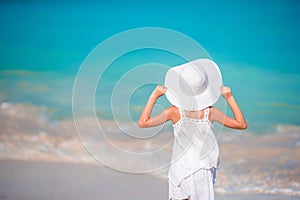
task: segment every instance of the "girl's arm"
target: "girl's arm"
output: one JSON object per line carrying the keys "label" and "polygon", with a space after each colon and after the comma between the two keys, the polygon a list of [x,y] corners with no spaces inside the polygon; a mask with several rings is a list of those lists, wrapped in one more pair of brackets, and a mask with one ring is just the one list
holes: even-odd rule
{"label": "girl's arm", "polygon": [[166,109],[158,115],[152,118],[150,117],[151,115],[152,109],[156,101],[160,96],[164,95],[167,89],[166,87],[158,85],[152,93],[148,100],[148,101],[140,117],[138,124],[138,126],[143,128],[157,126],[169,120],[172,120],[174,123],[175,118],[174,117],[174,112],[176,112],[175,107],[173,107],[173,106]]}
{"label": "girl's arm", "polygon": [[227,127],[235,129],[245,129],[247,128],[247,124],[242,112],[239,107],[235,100],[229,87],[221,87],[221,93],[229,105],[233,113],[234,117],[235,118],[232,118],[224,114],[223,112],[216,108],[212,108],[211,120],[214,121],[216,121],[222,124]]}

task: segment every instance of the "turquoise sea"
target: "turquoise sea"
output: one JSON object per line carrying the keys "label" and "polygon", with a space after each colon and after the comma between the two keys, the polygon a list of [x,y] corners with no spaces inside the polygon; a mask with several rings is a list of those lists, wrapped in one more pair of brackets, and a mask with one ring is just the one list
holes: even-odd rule
{"label": "turquoise sea", "polygon": [[[271,128],[280,124],[300,125],[300,99],[298,94],[300,86],[300,2],[291,0],[261,1],[150,1],[108,1],[83,2],[77,1],[70,3],[66,1],[5,1],[0,3],[0,102],[6,102],[26,104],[44,108],[47,117],[52,120],[72,119],[72,99],[73,85],[78,71],[85,58],[99,44],[115,34],[132,29],[147,27],[159,27],[173,30],[184,34],[192,38],[204,48],[220,67],[223,75],[224,84],[230,86],[249,123],[249,130],[260,132],[267,132]],[[98,117],[114,121],[111,109],[111,96],[114,87],[122,76],[138,65],[156,62],[171,67],[182,63],[181,59],[168,53],[153,49],[142,49],[122,56],[110,66],[99,83],[95,95],[95,109]],[[133,120],[137,120],[142,108],[155,84],[149,84],[137,91],[130,100],[129,111],[121,107],[116,110],[121,116],[125,112],[129,112]],[[83,116],[91,112],[82,103],[81,110]],[[152,76],[159,76],[162,84],[164,73]],[[167,106],[167,100],[162,98],[161,103]],[[90,80],[87,75],[86,81]]]}

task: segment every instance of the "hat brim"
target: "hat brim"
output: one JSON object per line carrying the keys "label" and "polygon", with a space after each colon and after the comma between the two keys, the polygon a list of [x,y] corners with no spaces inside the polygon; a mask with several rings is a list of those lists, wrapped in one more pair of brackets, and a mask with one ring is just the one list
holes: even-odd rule
{"label": "hat brim", "polygon": [[[170,103],[179,108],[192,111],[201,110],[212,105],[217,102],[220,96],[220,88],[222,85],[222,78],[220,70],[217,64],[213,61],[209,59],[199,59],[184,64],[179,66],[170,68],[167,72],[165,79],[165,85],[167,88],[166,97]],[[199,95],[191,96],[186,95],[182,90],[180,84],[180,72],[188,65],[192,65],[200,68],[206,72],[208,79],[208,85],[205,91]]]}

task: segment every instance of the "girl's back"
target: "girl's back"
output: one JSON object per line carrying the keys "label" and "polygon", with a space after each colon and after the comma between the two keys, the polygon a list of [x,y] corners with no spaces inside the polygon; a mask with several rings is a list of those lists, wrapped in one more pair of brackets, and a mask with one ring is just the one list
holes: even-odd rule
{"label": "girl's back", "polygon": [[207,108],[200,111],[186,111],[178,108],[181,118],[178,122],[173,125],[174,129],[174,134],[175,138],[174,142],[172,159],[169,174],[169,178],[173,183],[174,185],[178,186],[182,180],[195,172],[200,169],[206,169],[217,168],[218,159],[219,155],[219,151],[218,144],[212,129],[212,125],[209,119],[210,108]]}

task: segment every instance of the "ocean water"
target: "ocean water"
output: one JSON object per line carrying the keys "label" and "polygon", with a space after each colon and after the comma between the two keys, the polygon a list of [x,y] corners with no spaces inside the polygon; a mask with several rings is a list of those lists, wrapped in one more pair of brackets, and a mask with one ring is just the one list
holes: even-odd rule
{"label": "ocean water", "polygon": [[[203,2],[189,1],[185,2],[177,1],[155,1],[151,3],[131,1],[125,3],[120,1],[106,2],[93,2],[68,4],[68,2],[36,2],[2,2],[0,9],[1,31],[0,44],[0,77],[1,89],[0,98],[1,102],[9,102],[24,103],[48,107],[50,117],[55,119],[68,118],[72,117],[72,109],[71,105],[73,84],[80,66],[91,50],[106,39],[120,32],[135,28],[150,27],[159,27],[171,29],[187,35],[202,45],[219,66],[222,72],[225,85],[230,85],[249,123],[250,127],[259,129],[276,124],[300,124],[300,102],[298,95],[300,83],[299,56],[300,43],[298,37],[300,33],[299,18],[300,3],[296,1],[260,1]],[[95,109],[98,117],[114,120],[110,107],[112,91],[118,80],[125,74],[136,66],[153,62],[163,64],[170,67],[183,63],[181,59],[171,54],[154,49],[144,49],[121,56],[118,61],[111,65],[102,77],[95,95]],[[136,120],[155,84],[150,84],[139,89],[130,100],[130,111],[132,119]],[[159,84],[163,84],[165,69],[159,75]],[[161,104],[168,107],[168,102],[164,99]],[[82,104],[82,113],[89,113]],[[124,109],[119,108],[118,112],[122,113]]]}

